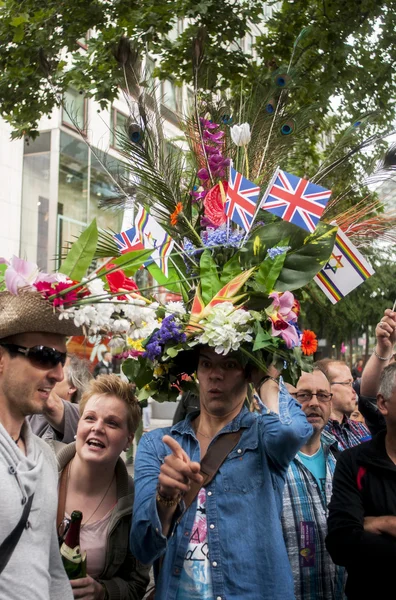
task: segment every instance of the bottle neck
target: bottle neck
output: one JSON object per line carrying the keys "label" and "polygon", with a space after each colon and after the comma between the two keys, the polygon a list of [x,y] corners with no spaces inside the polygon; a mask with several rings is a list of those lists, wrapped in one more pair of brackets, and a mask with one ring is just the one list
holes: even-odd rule
{"label": "bottle neck", "polygon": [[80,519],[72,520],[69,528],[66,535],[64,543],[70,548],[74,548],[80,544],[80,537],[81,517]]}

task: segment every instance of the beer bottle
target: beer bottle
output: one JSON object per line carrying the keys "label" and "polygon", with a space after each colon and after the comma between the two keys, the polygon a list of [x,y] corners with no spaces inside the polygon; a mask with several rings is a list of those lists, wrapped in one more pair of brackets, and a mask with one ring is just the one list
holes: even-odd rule
{"label": "beer bottle", "polygon": [[60,548],[61,557],[67,574],[70,579],[76,579],[86,577],[86,552],[81,553],[80,544],[80,530],[82,519],[82,513],[79,511],[73,511],[71,515],[71,522],[64,541]]}

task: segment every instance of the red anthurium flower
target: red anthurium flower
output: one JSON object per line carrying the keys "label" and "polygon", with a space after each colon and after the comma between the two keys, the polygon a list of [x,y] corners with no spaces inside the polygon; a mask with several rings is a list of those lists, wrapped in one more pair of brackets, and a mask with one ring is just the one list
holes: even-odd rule
{"label": "red anthurium flower", "polygon": [[[226,222],[226,218],[224,206],[220,186],[220,184],[216,184],[215,186],[208,191],[204,200],[204,206],[205,216],[215,227],[219,227],[221,225]],[[222,184],[225,194],[227,193],[228,185],[228,181],[223,181]]]}
{"label": "red anthurium flower", "polygon": [[[138,291],[138,287],[133,279],[126,276],[124,272],[121,269],[116,271],[106,274],[106,278],[108,282],[110,290],[113,294],[119,291],[125,292],[134,291]],[[120,299],[126,299],[126,295],[122,295],[117,297]],[[117,267],[113,264],[109,264],[109,269]]]}

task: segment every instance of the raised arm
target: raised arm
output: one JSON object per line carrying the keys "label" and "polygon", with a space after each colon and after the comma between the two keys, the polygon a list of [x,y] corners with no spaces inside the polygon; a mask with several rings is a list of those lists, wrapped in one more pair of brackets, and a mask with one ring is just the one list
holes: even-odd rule
{"label": "raised arm", "polygon": [[376,338],[376,346],[363,371],[361,380],[360,391],[361,395],[375,398],[378,391],[380,377],[383,370],[388,364],[393,355],[393,349],[396,342],[396,313],[390,309],[386,309],[381,320],[377,325],[375,332]]}
{"label": "raised arm", "polygon": [[272,379],[268,379],[259,387],[260,398],[263,405],[261,416],[263,436],[263,442],[267,453],[271,460],[281,471],[286,472],[289,465],[301,446],[310,438],[313,430],[300,406],[287,390],[282,381],[278,383]]}

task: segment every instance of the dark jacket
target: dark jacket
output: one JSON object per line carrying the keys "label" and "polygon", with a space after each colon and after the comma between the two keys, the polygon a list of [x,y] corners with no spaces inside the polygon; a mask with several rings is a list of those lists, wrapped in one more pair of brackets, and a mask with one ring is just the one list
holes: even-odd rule
{"label": "dark jacket", "polygon": [[[98,580],[105,585],[110,600],[141,600],[144,596],[149,580],[149,568],[140,563],[131,553],[129,549],[129,534],[131,526],[134,495],[134,484],[132,479],[128,474],[124,463],[120,457],[116,465],[117,502],[110,520],[106,543],[107,543],[105,567]],[[75,454],[75,443],[66,445],[52,441],[51,445],[56,453],[59,475]]]}
{"label": "dark jacket", "polygon": [[326,545],[331,557],[335,563],[346,567],[348,574],[346,593],[349,600],[361,600],[377,598],[381,600],[394,597],[394,591],[396,556],[396,538],[385,534],[379,535],[365,531],[363,525],[365,516],[396,516],[396,466],[387,455],[385,448],[385,431],[382,431],[372,440],[342,452],[338,459],[333,481],[333,495],[329,506],[328,529]]}
{"label": "dark jacket", "polygon": [[181,421],[185,419],[188,414],[195,411],[200,410],[200,401],[198,396],[190,392],[187,392],[182,395],[175,412],[172,425],[174,425]]}
{"label": "dark jacket", "polygon": [[98,377],[100,375],[105,375],[112,374],[114,370],[113,367],[112,363],[108,363],[107,365],[102,361],[100,361],[95,365],[93,373],[94,378]]}
{"label": "dark jacket", "polygon": [[372,436],[376,435],[378,433],[386,428],[385,420],[377,406],[376,397],[368,397],[360,395],[358,398],[358,407],[360,412],[363,416],[366,424]]}

